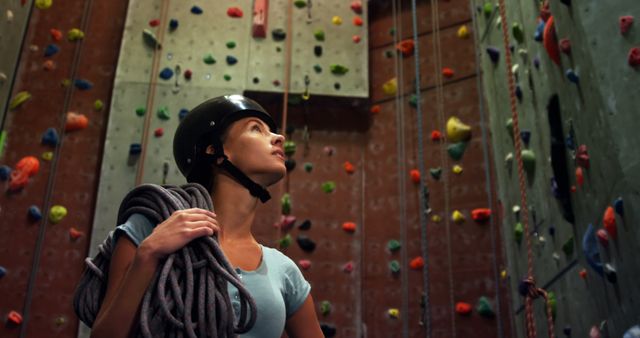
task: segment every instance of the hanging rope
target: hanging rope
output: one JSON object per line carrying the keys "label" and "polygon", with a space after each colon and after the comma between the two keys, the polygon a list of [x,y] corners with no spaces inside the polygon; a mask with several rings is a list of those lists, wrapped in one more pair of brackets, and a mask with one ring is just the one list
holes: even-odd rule
{"label": "hanging rope", "polygon": [[512,65],[505,1],[499,0],[499,7],[505,54],[506,69],[511,111],[513,123],[514,142],[518,169],[519,187],[521,198],[521,218],[525,234],[527,249],[527,257],[528,275],[520,284],[519,291],[525,298],[526,322],[527,338],[536,338],[536,333],[535,322],[533,316],[533,300],[540,296],[545,299],[548,327],[548,333],[550,338],[554,338],[554,326],[552,314],[546,291],[536,286],[533,271],[533,259],[530,234],[529,229],[529,220],[525,178],[521,153],[522,148],[520,134],[514,78],[511,71]]}
{"label": "hanging rope", "polygon": [[[220,248],[215,235],[200,237],[178,251],[169,255],[158,267],[152,282],[147,288],[141,304],[139,327],[135,336],[148,338],[155,337],[232,337],[249,331],[256,322],[257,310],[255,302],[240,280]],[[208,191],[202,186],[196,183],[189,183],[180,187],[169,185],[142,184],[129,192],[122,201],[118,214],[118,224],[122,224],[134,213],[141,213],[154,224],[161,223],[172,215],[175,211],[190,208],[200,208],[213,211],[213,205]],[[105,295],[112,252],[113,230],[99,247],[96,256],[85,260],[87,266],[83,273],[74,293],[74,309],[79,318],[88,326],[92,327]],[[240,316],[236,323],[234,312],[227,289],[228,282],[238,289],[240,304]]]}

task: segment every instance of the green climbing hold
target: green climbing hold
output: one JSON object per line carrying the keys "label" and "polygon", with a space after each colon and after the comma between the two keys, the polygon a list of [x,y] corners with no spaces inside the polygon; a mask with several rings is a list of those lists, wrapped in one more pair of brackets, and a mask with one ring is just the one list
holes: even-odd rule
{"label": "green climbing hold", "polygon": [[492,12],[493,12],[494,8],[493,4],[490,2],[485,2],[483,6],[483,11],[485,16],[487,17],[491,16]]}
{"label": "green climbing hold", "polygon": [[515,224],[514,231],[514,237],[517,243],[520,244],[522,240],[524,232],[524,229],[522,223],[519,222]]}
{"label": "green climbing hold", "polygon": [[136,114],[139,116],[144,116],[146,112],[146,108],[144,107],[138,107],[136,110]]}
{"label": "green climbing hold", "polygon": [[513,120],[514,119],[510,118],[506,121],[505,126],[510,136],[513,138],[514,135],[513,130]]}
{"label": "green climbing hold", "polygon": [[295,0],[294,3],[294,5],[298,8],[305,8],[307,5],[307,1],[305,0]]}
{"label": "green climbing hold", "polygon": [[523,149],[521,153],[522,163],[523,161],[523,166],[525,170],[528,174],[532,174],[535,170],[535,164],[536,160],[535,155],[533,151],[529,149]]}
{"label": "green climbing hold", "polygon": [[291,212],[291,201],[290,194],[288,193],[284,193],[281,199],[281,211],[283,215],[289,215]]}
{"label": "green climbing hold", "polygon": [[398,273],[400,270],[400,263],[396,260],[392,260],[389,264],[389,268],[392,273]]}
{"label": "green climbing hold", "polygon": [[18,107],[28,100],[32,97],[30,93],[26,91],[22,91],[22,92],[17,93],[13,99],[11,101],[9,106],[9,110],[12,110]]}
{"label": "green climbing hold", "polygon": [[225,73],[223,77],[225,81],[230,81],[232,77],[230,75],[226,74]]}
{"label": "green climbing hold", "polygon": [[336,183],[333,181],[327,181],[323,183],[322,184],[322,190],[326,193],[330,193],[334,191],[336,187]]}
{"label": "green climbing hold", "polygon": [[215,64],[216,62],[215,58],[211,55],[213,54],[206,54],[203,59],[204,63],[211,65],[211,64]]}
{"label": "green climbing hold", "polygon": [[417,108],[419,99],[418,100],[418,96],[416,94],[412,94],[409,99],[409,105],[413,108]]}
{"label": "green climbing hold", "polygon": [[393,239],[388,242],[387,247],[391,252],[395,252],[401,248],[401,243],[397,240]]}
{"label": "green climbing hold", "polygon": [[467,142],[457,142],[459,143],[455,143],[448,145],[447,150],[450,156],[453,160],[457,161],[461,159],[463,155],[467,145]]}
{"label": "green climbing hold", "polygon": [[321,29],[319,29],[314,32],[314,36],[317,41],[325,41],[325,34],[323,30]]}
{"label": "green climbing hold", "polygon": [[490,302],[488,298],[484,296],[480,297],[476,306],[476,309],[479,314],[484,317],[489,318],[494,317],[495,315]]}
{"label": "green climbing hold", "polygon": [[389,34],[392,36],[396,35],[395,34],[395,28],[391,28],[389,31]]}
{"label": "green climbing hold", "polygon": [[439,168],[431,168],[430,171],[431,176],[436,180],[439,180],[441,176],[442,172],[442,168],[438,167]]}
{"label": "green climbing hold", "polygon": [[550,292],[547,292],[548,303],[552,313],[553,320],[555,321],[557,309],[557,301],[554,292],[548,291]]}
{"label": "green climbing hold", "polygon": [[233,41],[229,41],[226,43],[226,47],[230,49],[232,49],[236,47],[236,43]]}
{"label": "green climbing hold", "polygon": [[519,44],[522,44],[524,41],[524,34],[522,26],[517,22],[514,22],[512,26],[512,34]]}
{"label": "green climbing hold", "polygon": [[385,57],[387,58],[391,58],[395,55],[394,54],[393,50],[386,50],[385,53]]}
{"label": "green climbing hold", "polygon": [[320,303],[320,311],[324,317],[325,316],[328,315],[331,311],[331,304],[330,302],[325,300]]}
{"label": "green climbing hold", "polygon": [[321,73],[322,71],[322,67],[318,64],[317,64],[313,66],[315,72],[317,73]]}
{"label": "green climbing hold", "polygon": [[349,70],[347,67],[339,64],[331,64],[330,67],[331,72],[336,75],[342,75],[346,74]]}
{"label": "green climbing hold", "polygon": [[303,166],[304,166],[304,170],[307,172],[311,172],[313,169],[313,164],[309,162],[305,162]]}
{"label": "green climbing hold", "polygon": [[290,156],[291,156],[295,153],[296,149],[296,143],[293,141],[292,141],[288,140],[290,141],[285,141],[284,145],[284,149],[285,155]]}
{"label": "green climbing hold", "polygon": [[292,241],[292,238],[290,234],[287,234],[287,235],[280,239],[279,242],[279,247],[281,248],[285,248],[289,247]]}
{"label": "green climbing hold", "polygon": [[99,99],[94,102],[94,110],[97,111],[101,111],[103,109],[104,105],[103,101]]}
{"label": "green climbing hold", "polygon": [[162,107],[160,107],[157,112],[158,117],[163,120],[168,120],[170,117],[168,107],[164,106]]}
{"label": "green climbing hold", "polygon": [[60,222],[67,214],[67,209],[63,206],[59,205],[55,205],[51,207],[49,214],[49,218],[51,222],[55,224]]}
{"label": "green climbing hold", "polygon": [[573,254],[574,250],[574,241],[573,237],[571,237],[563,244],[562,249],[566,256],[570,256]]}

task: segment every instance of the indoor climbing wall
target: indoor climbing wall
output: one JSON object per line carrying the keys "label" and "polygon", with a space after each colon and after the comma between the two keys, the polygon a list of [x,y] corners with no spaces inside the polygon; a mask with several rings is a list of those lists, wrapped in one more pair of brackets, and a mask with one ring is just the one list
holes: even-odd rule
{"label": "indoor climbing wall", "polygon": [[[113,81],[126,4],[122,2],[28,1],[3,1],[0,29],[2,58],[0,73],[7,74],[8,81],[0,81],[2,127],[4,150],[0,156],[0,182],[3,192],[0,198],[0,283],[0,314],[2,321],[0,337],[41,337],[46,336],[75,337],[78,323],[71,303],[75,282],[82,272],[88,249],[104,131]],[[13,14],[13,22],[7,22],[9,9]]]}
{"label": "indoor climbing wall", "polygon": [[[639,139],[636,113],[640,58],[640,32],[633,18],[638,18],[640,10],[634,1],[619,1],[608,3],[564,1],[508,1],[506,5],[506,25],[513,66],[506,66],[505,43],[499,10],[493,2],[475,1],[476,28],[481,42],[484,95],[487,100],[493,139],[498,194],[504,219],[503,231],[508,261],[507,274],[511,283],[514,321],[519,338],[525,336],[525,319],[524,299],[518,292],[521,282],[528,274],[528,250],[531,252],[533,274],[537,285],[548,292],[553,313],[556,336],[620,337],[633,326],[638,324],[640,290],[637,286],[639,262],[635,257],[639,249],[638,215],[633,211],[638,202],[639,183],[637,146]],[[528,234],[523,222],[514,137],[521,141],[526,194],[529,208]],[[547,335],[547,322],[542,299],[534,300],[534,314],[538,334]],[[511,92],[514,97],[520,134],[514,136],[514,124],[509,103]],[[509,90],[508,77],[513,75],[514,87]],[[526,243],[530,235],[531,249]]]}

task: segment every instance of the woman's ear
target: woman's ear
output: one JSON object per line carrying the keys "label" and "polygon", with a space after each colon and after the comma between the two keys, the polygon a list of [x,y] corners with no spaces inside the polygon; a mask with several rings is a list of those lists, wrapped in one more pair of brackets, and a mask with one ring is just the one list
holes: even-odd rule
{"label": "woman's ear", "polygon": [[209,154],[214,154],[215,152],[213,145],[208,145],[206,149],[206,153]]}

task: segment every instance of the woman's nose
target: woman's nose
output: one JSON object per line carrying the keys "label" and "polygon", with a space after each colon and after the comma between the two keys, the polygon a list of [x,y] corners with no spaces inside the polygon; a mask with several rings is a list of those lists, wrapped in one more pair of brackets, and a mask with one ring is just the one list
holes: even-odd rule
{"label": "woman's nose", "polygon": [[285,139],[285,137],[283,135],[279,134],[272,134],[274,135],[272,143],[273,142],[275,144],[283,144]]}

